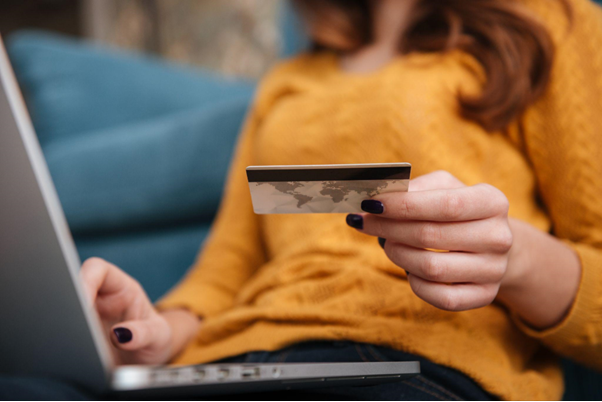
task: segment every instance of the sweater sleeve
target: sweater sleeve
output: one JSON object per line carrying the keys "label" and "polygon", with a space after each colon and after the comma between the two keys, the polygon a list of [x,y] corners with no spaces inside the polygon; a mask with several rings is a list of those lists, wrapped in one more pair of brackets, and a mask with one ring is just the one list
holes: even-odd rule
{"label": "sweater sleeve", "polygon": [[602,51],[602,11],[598,6],[586,0],[575,0],[571,2],[573,9],[573,21],[568,33],[559,33],[554,67],[548,93],[526,113],[523,123],[526,150],[536,173],[540,195],[553,223],[553,233],[576,251],[581,261],[582,275],[577,295],[569,312],[562,322],[552,328],[542,331],[536,331],[516,320],[520,328],[530,336],[536,338],[558,353],[602,370]]}
{"label": "sweater sleeve", "polygon": [[240,137],[230,169],[221,204],[208,238],[198,259],[185,278],[158,303],[157,307],[161,309],[186,308],[201,317],[208,317],[230,308],[234,302],[235,295],[245,282],[265,260],[264,250],[260,234],[258,217],[253,211],[249,189],[246,178],[246,167],[253,164],[253,144],[258,121],[257,113],[251,112]]}

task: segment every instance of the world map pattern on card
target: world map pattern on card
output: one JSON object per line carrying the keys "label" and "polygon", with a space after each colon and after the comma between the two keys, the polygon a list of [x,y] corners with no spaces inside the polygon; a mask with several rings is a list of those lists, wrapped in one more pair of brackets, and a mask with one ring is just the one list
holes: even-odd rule
{"label": "world map pattern on card", "polygon": [[363,212],[360,206],[362,201],[382,193],[407,191],[409,180],[392,179],[394,180],[347,180],[325,181],[288,181],[266,182],[253,182],[249,183],[255,213],[260,214],[320,213],[356,213]]}

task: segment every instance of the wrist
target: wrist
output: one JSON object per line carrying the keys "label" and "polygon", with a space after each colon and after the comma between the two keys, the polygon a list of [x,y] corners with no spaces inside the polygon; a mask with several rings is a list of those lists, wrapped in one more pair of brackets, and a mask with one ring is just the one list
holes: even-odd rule
{"label": "wrist", "polygon": [[530,252],[531,248],[526,244],[529,237],[525,233],[529,229],[528,224],[513,218],[509,218],[509,224],[513,237],[513,242],[508,257],[507,271],[502,281],[498,294],[498,299],[502,300],[507,299],[506,295],[519,291],[525,287],[529,282],[529,275],[531,271],[531,264]]}
{"label": "wrist", "polygon": [[192,341],[200,329],[201,323],[201,319],[188,310],[184,309],[174,309],[170,310],[166,310],[159,313],[165,320],[169,326],[171,331],[170,354],[169,360],[173,359],[178,354]]}
{"label": "wrist", "polygon": [[509,255],[507,274],[502,281],[498,294],[497,299],[529,326],[538,329],[550,328],[558,323],[565,317],[573,302],[577,292],[581,275],[581,268],[579,259],[574,250],[552,236],[524,222],[513,219],[509,222],[514,236],[514,242]]}

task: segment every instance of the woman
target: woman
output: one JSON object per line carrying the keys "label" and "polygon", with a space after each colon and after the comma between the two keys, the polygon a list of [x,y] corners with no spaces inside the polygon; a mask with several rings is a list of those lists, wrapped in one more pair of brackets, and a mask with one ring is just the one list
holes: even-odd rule
{"label": "woman", "polygon": [[[214,361],[365,361],[421,359],[424,374],[409,381],[356,390],[337,389],[325,391],[360,398],[465,399],[559,399],[562,394],[562,375],[552,351],[602,368],[602,165],[599,110],[602,106],[602,12],[587,0],[405,0],[299,0],[298,4],[309,25],[317,50],[278,66],[264,81],[241,138],[218,216],[199,260],[184,281],[154,308],[138,284],[117,268],[99,259],[87,260],[82,269],[83,282],[108,326],[120,363],[194,363]],[[395,162],[412,162],[414,174],[409,193],[388,194],[363,202],[364,215],[300,215],[254,216],[245,175],[247,165]]]}

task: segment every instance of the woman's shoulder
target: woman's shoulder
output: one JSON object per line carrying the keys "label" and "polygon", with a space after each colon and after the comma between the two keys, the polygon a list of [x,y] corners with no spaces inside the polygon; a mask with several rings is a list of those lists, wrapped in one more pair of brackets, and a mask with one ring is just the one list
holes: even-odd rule
{"label": "woman's shoulder", "polygon": [[[575,76],[588,76],[588,79],[599,80],[598,76],[602,74],[602,28],[602,7],[598,4],[591,0],[521,0],[534,13],[536,18],[546,27],[552,38],[555,47],[553,71],[551,79],[552,84],[562,81],[567,89],[570,81],[574,81]],[[575,74],[578,70],[580,74]]]}
{"label": "woman's shoulder", "polygon": [[[530,106],[525,114],[522,126],[527,137],[532,137],[527,143],[538,144],[538,148],[545,149],[545,155],[559,155],[557,159],[569,154],[576,155],[583,153],[574,151],[578,148],[587,149],[587,152],[599,152],[598,139],[602,119],[598,118],[602,103],[602,39],[602,7],[589,0],[565,0],[564,3],[569,6],[568,16],[563,16],[567,13],[558,8],[562,0],[523,0],[532,4],[540,19],[550,31],[555,43],[554,63],[550,80],[543,96]],[[540,151],[531,151],[531,158]],[[545,5],[554,5],[546,10]]]}
{"label": "woman's shoulder", "polygon": [[576,35],[588,35],[597,36],[601,35],[602,19],[602,9],[600,5],[591,0],[521,0],[522,3],[534,14],[535,18],[547,28],[554,41],[557,45],[561,44]]}
{"label": "woman's shoulder", "polygon": [[325,52],[315,53],[305,52],[291,58],[280,61],[269,70],[263,78],[261,82],[262,86],[268,86],[275,82],[288,81],[298,79],[314,79],[321,78],[330,71],[337,57],[331,53]]}

